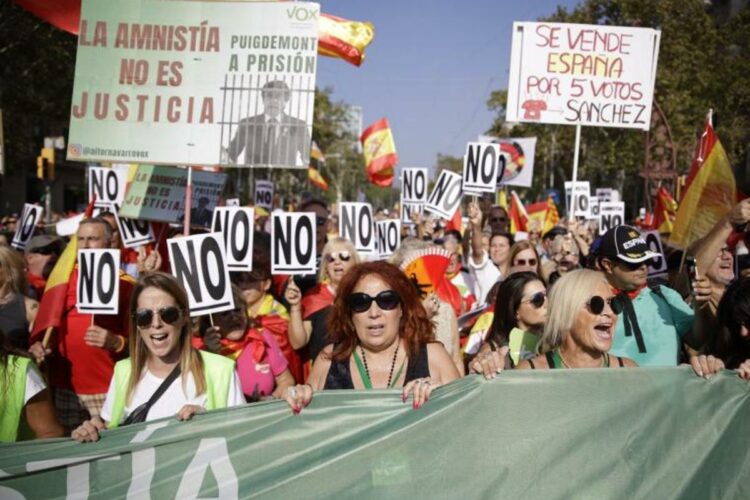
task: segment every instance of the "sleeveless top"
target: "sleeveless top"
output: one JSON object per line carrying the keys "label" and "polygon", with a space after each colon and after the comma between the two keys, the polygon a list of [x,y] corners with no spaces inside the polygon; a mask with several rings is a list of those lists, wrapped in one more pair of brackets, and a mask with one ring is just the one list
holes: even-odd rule
{"label": "sleeveless top", "polygon": [[24,295],[17,293],[13,293],[11,299],[7,303],[0,305],[0,328],[5,334],[7,339],[13,347],[21,349],[28,349],[29,345],[29,325],[27,321],[26,309]]}
{"label": "sleeveless top", "polygon": [[[546,352],[545,355],[547,361],[550,369],[557,369],[566,368],[564,365],[558,349],[554,349],[556,350]],[[610,368],[610,355],[607,353],[605,353],[604,364],[603,368]],[[618,356],[614,356],[617,360],[620,367],[624,367],[624,363],[622,358]],[[528,361],[530,365],[531,369],[537,369],[530,358]]]}
{"label": "sleeveless top", "polygon": [[[324,390],[349,389],[354,389],[353,383],[350,370],[350,357],[343,361],[338,361],[332,360],[331,365],[327,374],[325,383]],[[404,385],[410,381],[416,379],[430,376],[428,358],[427,344],[421,344],[418,355],[415,360],[408,360],[407,369],[404,382]]]}

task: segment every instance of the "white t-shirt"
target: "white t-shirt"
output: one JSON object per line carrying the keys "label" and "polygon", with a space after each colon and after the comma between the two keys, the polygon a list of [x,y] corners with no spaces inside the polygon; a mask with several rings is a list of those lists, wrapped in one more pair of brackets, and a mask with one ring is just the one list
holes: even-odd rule
{"label": "white t-shirt", "polygon": [[25,404],[36,395],[46,388],[46,385],[42,377],[32,365],[34,363],[28,363],[26,373],[26,381],[24,403]]}
{"label": "white t-shirt", "polygon": [[[168,417],[174,417],[182,407],[188,404],[205,407],[207,396],[206,392],[197,397],[192,373],[188,373],[186,387],[188,393],[183,392],[182,377],[177,377],[168,388],[149,410],[146,421],[150,421]],[[158,378],[144,368],[144,374],[136,387],[130,404],[125,406],[123,417],[124,420],[135,409],[148,401],[166,377]],[[235,371],[230,382],[226,406],[230,407],[244,404],[245,400],[238,377]],[[112,409],[115,397],[115,377],[112,378],[101,413],[101,418],[108,423],[112,416]]]}

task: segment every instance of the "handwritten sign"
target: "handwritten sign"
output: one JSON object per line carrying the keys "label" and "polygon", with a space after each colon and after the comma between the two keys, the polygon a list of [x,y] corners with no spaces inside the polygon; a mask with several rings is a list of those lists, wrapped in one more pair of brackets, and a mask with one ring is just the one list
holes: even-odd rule
{"label": "handwritten sign", "polygon": [[516,22],[513,26],[513,34],[506,118],[510,122],[521,122],[589,125],[649,130],[660,39],[660,31],[646,28],[537,22]]}

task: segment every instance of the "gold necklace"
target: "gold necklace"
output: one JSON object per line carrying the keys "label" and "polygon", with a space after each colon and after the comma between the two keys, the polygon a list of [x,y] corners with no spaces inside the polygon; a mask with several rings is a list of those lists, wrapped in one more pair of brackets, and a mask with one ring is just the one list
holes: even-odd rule
{"label": "gold necklace", "polygon": [[[573,367],[568,364],[564,357],[561,349],[558,349],[558,354],[562,363],[565,368],[571,369],[576,368],[581,368],[579,367]],[[605,360],[606,356],[606,352],[605,354],[602,358],[601,365],[600,367],[602,368],[606,367]]]}

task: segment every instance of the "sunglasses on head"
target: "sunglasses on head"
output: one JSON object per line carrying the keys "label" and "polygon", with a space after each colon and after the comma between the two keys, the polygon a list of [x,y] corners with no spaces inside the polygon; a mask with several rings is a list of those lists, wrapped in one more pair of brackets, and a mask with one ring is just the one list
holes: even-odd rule
{"label": "sunglasses on head", "polygon": [[133,315],[136,326],[143,328],[151,325],[152,323],[154,313],[158,314],[162,322],[171,325],[180,319],[180,309],[174,306],[166,306],[168,307],[163,307],[156,311],[149,309],[138,309]]}
{"label": "sunglasses on head", "polygon": [[537,260],[535,259],[517,259],[516,261],[516,265],[521,266],[527,266],[525,265],[532,266],[536,266],[537,264]]}
{"label": "sunglasses on head", "polygon": [[601,314],[604,310],[605,304],[609,305],[614,314],[619,314],[622,310],[622,305],[620,301],[617,297],[610,297],[609,299],[605,299],[602,297],[597,295],[590,298],[586,304],[589,310],[592,314],[597,315]]}
{"label": "sunglasses on head", "polygon": [[534,308],[539,309],[545,304],[547,296],[545,291],[540,291],[531,295],[528,301]]}
{"label": "sunglasses on head", "polygon": [[378,306],[381,310],[393,310],[400,304],[401,300],[398,293],[392,290],[385,290],[374,297],[364,293],[355,293],[350,295],[348,299],[349,306],[354,313],[362,313],[367,311],[370,309],[372,302],[376,302]]}
{"label": "sunglasses on head", "polygon": [[344,262],[349,261],[351,257],[350,252],[346,251],[342,251],[338,252],[333,252],[325,256],[326,262],[330,263],[334,262],[337,258]]}

